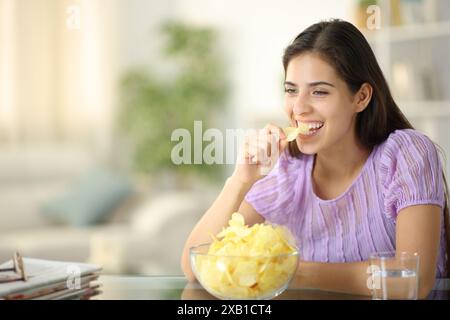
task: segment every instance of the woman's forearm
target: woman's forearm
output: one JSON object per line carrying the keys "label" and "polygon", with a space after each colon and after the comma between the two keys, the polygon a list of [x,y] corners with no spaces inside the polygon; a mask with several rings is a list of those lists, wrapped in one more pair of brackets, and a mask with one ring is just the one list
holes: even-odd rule
{"label": "woman's forearm", "polygon": [[368,280],[371,275],[367,273],[369,265],[368,261],[346,263],[325,263],[301,261],[298,266],[297,272],[295,277],[293,280],[293,286],[304,288],[311,288],[329,291],[341,292],[358,295],[371,295],[371,291],[368,286]]}
{"label": "woman's forearm", "polygon": [[226,182],[221,192],[210,208],[206,212],[194,228],[188,238],[183,251],[182,262],[182,268],[188,280],[194,280],[194,277],[190,268],[189,253],[189,249],[190,247],[211,241],[210,234],[217,235],[228,222],[233,212],[236,212],[239,208],[245,196],[251,187],[251,184],[245,184],[232,177],[226,180]]}
{"label": "woman's forearm", "polygon": [[[371,287],[377,283],[376,279],[372,277],[369,261],[345,263],[325,263],[300,261],[292,285],[298,288],[304,288],[315,289],[345,293],[357,295],[372,296],[372,291]],[[434,281],[431,281],[431,284],[419,284],[417,295],[418,299],[426,299],[434,286]],[[405,285],[404,279],[398,278],[389,279],[390,288],[399,288]],[[401,290],[392,290],[389,295],[389,299],[404,299],[405,297]]]}

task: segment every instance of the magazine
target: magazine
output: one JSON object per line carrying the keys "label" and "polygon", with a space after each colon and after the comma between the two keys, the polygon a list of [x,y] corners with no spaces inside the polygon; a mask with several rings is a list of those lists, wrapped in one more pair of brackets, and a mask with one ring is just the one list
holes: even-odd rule
{"label": "magazine", "polygon": [[[14,278],[14,271],[0,272],[0,299],[33,299],[39,297],[58,297],[57,293],[72,296],[76,295],[80,296],[84,295],[88,292],[98,291],[98,285],[91,287],[90,283],[98,278],[101,271],[101,267],[90,264],[74,262],[67,262],[27,258],[23,258],[24,269],[27,276],[27,281]],[[13,269],[13,261],[12,260],[0,265],[0,269]]]}

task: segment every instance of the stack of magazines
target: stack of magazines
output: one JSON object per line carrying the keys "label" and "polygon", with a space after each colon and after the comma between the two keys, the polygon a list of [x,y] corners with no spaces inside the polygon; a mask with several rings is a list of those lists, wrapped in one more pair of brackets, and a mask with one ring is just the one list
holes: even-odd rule
{"label": "stack of magazines", "polygon": [[0,265],[0,300],[44,299],[88,299],[100,293],[100,284],[96,281],[100,274],[101,269],[99,266],[82,263],[54,261],[28,258],[24,258],[20,262],[20,269],[21,273],[17,271],[17,263],[14,259]]}

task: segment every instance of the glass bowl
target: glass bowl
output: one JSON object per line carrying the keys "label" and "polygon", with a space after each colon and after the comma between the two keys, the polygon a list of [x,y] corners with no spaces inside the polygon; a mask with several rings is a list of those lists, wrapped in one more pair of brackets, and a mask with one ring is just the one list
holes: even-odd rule
{"label": "glass bowl", "polygon": [[220,299],[241,299],[264,300],[271,299],[282,293],[289,285],[297,269],[299,257],[298,251],[286,254],[282,254],[271,256],[228,256],[213,254],[208,254],[210,243],[192,247],[190,250],[190,257],[191,267],[197,279],[206,291]]}

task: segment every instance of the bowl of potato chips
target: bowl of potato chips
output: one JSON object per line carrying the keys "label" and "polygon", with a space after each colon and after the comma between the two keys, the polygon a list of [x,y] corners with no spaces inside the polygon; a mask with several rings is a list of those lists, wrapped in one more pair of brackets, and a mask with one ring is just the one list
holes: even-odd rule
{"label": "bowl of potato chips", "polygon": [[292,236],[285,227],[268,224],[255,224],[250,227],[246,226],[242,215],[234,212],[228,226],[215,236],[211,234],[212,242],[190,248],[190,260],[192,269],[197,279],[206,291],[220,299],[271,299],[282,293],[289,285],[297,269],[299,255]]}

